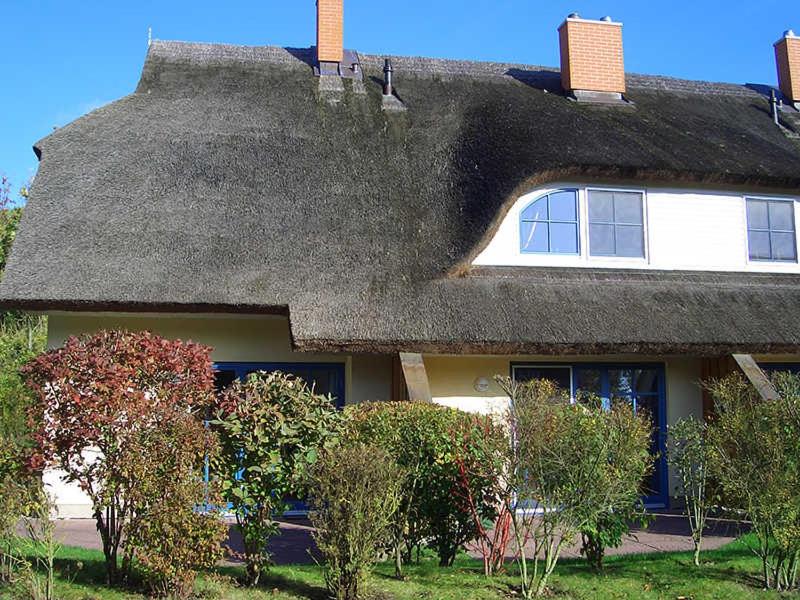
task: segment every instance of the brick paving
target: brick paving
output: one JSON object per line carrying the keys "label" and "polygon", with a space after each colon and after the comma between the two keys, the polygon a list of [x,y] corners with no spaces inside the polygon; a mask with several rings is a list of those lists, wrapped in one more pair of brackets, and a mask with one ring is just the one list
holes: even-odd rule
{"label": "brick paving", "polygon": [[[655,514],[655,521],[646,529],[634,529],[619,548],[608,548],[607,555],[692,550],[692,545],[687,524],[684,515],[673,512]],[[281,533],[270,541],[269,548],[276,564],[295,564],[312,562],[311,553],[314,548],[311,533],[312,529],[305,519],[288,519],[280,523]],[[66,545],[100,550],[102,546],[93,521],[88,519],[69,519],[57,521],[57,536]],[[704,540],[704,549],[718,548],[734,540],[742,531],[741,524],[721,519],[711,521]],[[241,539],[232,527],[228,544],[235,550],[241,550]],[[563,556],[568,557],[579,556],[579,545],[575,544],[564,551]],[[509,549],[509,558],[513,557],[513,549]]]}

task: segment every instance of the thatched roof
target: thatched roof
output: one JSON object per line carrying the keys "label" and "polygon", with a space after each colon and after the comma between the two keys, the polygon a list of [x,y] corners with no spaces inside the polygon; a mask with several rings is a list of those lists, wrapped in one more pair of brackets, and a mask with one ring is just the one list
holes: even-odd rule
{"label": "thatched roof", "polygon": [[136,92],[61,128],[35,146],[42,162],[0,292],[5,306],[46,309],[289,313],[295,346],[302,349],[477,351],[481,352],[654,351],[800,350],[800,278],[793,276],[682,274],[527,269],[472,270],[467,267],[515,198],[534,185],[555,180],[632,181],[784,191],[800,189],[800,145],[772,123],[765,94],[749,87],[629,75],[629,106],[599,107],[569,101],[560,93],[558,72],[536,66],[394,58],[396,91],[406,110],[381,110],[381,58],[363,55],[364,84],[346,80],[342,91],[313,77],[310,50],[153,42]]}

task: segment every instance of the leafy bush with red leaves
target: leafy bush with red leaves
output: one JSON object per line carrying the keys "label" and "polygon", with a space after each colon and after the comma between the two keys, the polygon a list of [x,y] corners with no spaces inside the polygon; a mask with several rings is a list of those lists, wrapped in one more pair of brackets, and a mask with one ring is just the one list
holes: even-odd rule
{"label": "leafy bush with red leaves", "polygon": [[63,347],[46,352],[33,360],[22,370],[27,383],[36,396],[31,413],[35,444],[30,466],[35,469],[50,467],[62,470],[67,481],[76,482],[92,501],[94,516],[103,544],[109,582],[118,582],[130,572],[131,551],[125,548],[121,570],[117,562],[124,525],[137,510],[133,500],[136,495],[129,487],[136,484],[123,476],[127,467],[128,448],[145,432],[159,427],[165,415],[175,415],[174,410],[195,414],[210,404],[214,391],[214,379],[209,347],[190,342],[168,340],[148,332],[102,331],[95,334],[69,338]]}

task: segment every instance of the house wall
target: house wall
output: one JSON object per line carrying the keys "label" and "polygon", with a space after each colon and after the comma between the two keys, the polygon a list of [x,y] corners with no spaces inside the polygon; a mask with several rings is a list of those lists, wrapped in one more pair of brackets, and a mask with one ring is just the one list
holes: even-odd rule
{"label": "house wall", "polygon": [[[547,357],[539,356],[459,356],[425,355],[424,360],[434,402],[468,411],[480,412],[485,414],[502,410],[507,404],[507,399],[493,379],[495,375],[509,375],[512,363],[546,364],[556,362],[572,364],[583,362],[595,363],[656,362],[665,364],[666,390],[666,419],[668,426],[680,419],[692,415],[701,420],[703,415],[702,391],[699,385],[701,378],[701,362],[699,358],[685,357],[658,358],[638,355],[618,356]],[[487,378],[490,382],[489,389],[484,392],[475,391],[475,383],[477,378]],[[677,481],[675,475],[670,473],[669,492],[673,494]]]}
{"label": "house wall", "polygon": [[[56,313],[49,316],[48,347],[59,347],[68,336],[95,331],[106,328],[148,329],[166,337],[197,341],[213,346],[213,360],[227,362],[344,362],[346,376],[346,398],[348,403],[387,400],[391,397],[392,360],[389,356],[362,355],[310,354],[291,352],[288,321],[282,317],[238,317],[222,316],[78,314]],[[701,419],[703,412],[702,392],[698,384],[701,378],[701,359],[689,357],[653,357],[637,355],[581,357],[424,355],[424,361],[434,402],[484,414],[502,411],[508,401],[492,378],[496,375],[509,375],[512,363],[594,362],[598,363],[657,362],[665,364],[666,386],[666,418],[668,425],[690,414]],[[62,483],[58,472],[50,471],[44,478],[56,494],[61,517],[90,517],[88,498],[75,486]],[[800,356],[756,356],[759,361],[799,362]],[[475,384],[478,378],[490,380],[487,391],[476,391]],[[669,488],[671,492],[677,483],[672,475]]]}
{"label": "house wall", "polygon": [[[623,188],[627,190],[644,192],[645,259],[629,259],[588,256],[587,231],[586,184],[565,183],[532,190],[517,200],[506,215],[490,241],[472,264],[482,266],[562,266],[594,268],[622,268],[705,271],[800,272],[799,263],[749,261],[745,200],[748,196],[741,193],[681,190],[654,187],[646,188]],[[565,188],[579,188],[579,226],[582,240],[580,256],[533,253],[521,253],[520,248],[520,213],[530,202],[549,192]],[[797,202],[795,198],[795,232],[800,224]],[[754,194],[748,197],[790,198],[786,196],[768,196]],[[592,189],[604,189],[604,186],[587,186]]]}
{"label": "house wall", "polygon": [[[291,350],[288,320],[283,316],[170,315],[99,314],[54,313],[49,315],[48,330],[48,348],[59,347],[69,336],[109,329],[149,330],[168,338],[190,340],[212,346],[212,360],[222,362],[337,362],[345,365],[345,398],[348,403],[388,400],[391,395],[392,357],[380,355],[347,355],[298,353]],[[90,502],[77,486],[63,483],[59,472],[51,471],[45,474],[45,481],[55,495],[61,517],[90,517]]]}

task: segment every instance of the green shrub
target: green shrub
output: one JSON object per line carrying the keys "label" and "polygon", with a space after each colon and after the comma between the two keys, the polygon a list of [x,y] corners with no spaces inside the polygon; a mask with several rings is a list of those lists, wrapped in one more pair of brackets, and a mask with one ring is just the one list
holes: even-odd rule
{"label": "green shrub", "polygon": [[18,552],[16,543],[17,533],[16,528],[26,509],[27,486],[24,468],[21,458],[21,450],[15,441],[0,434],[0,584],[10,584],[14,582],[24,564]]}
{"label": "green shrub", "polygon": [[774,381],[780,397],[772,401],[763,401],[754,388],[739,374],[708,383],[708,387],[714,400],[716,416],[709,427],[708,438],[711,445],[711,461],[712,473],[721,485],[725,503],[744,511],[752,523],[752,528],[759,541],[757,552],[762,562],[763,585],[767,588],[788,589],[796,587],[798,563],[800,556],[800,433],[800,377],[784,373],[776,375]]}
{"label": "green shrub", "polygon": [[310,519],[315,528],[314,539],[326,562],[325,577],[331,596],[339,600],[357,600],[363,597],[365,581],[371,565],[376,561],[379,550],[389,541],[393,516],[400,503],[402,471],[382,449],[358,444],[340,446],[324,452],[320,461],[311,469],[312,509]]}
{"label": "green shrub", "polygon": [[45,349],[46,333],[46,317],[17,312],[5,312],[0,315],[0,435],[17,444],[30,443],[27,416],[27,412],[32,401],[32,395],[25,385],[19,369]]}
{"label": "green shrub", "polygon": [[[125,525],[124,543],[127,554],[135,559],[136,565],[153,592],[157,595],[182,599],[190,597],[198,570],[210,568],[224,555],[222,545],[227,536],[227,527],[218,513],[220,498],[203,480],[204,461],[213,459],[219,450],[216,436],[191,414],[177,410],[163,416],[158,428],[143,430],[129,440],[120,468],[121,480],[131,492],[126,498],[138,508]],[[136,481],[136,485],[129,485],[127,481]]]}
{"label": "green shrub", "polygon": [[[26,464],[27,449],[21,446],[18,440],[7,439],[0,433],[0,584],[9,586],[21,595],[37,600],[50,600],[54,599],[55,557],[61,546],[55,535],[55,526],[52,517],[55,511],[55,504],[42,483],[41,474],[32,472]],[[17,529],[21,525],[28,536],[20,536]]]}
{"label": "green shrub", "polygon": [[[570,404],[569,395],[550,381],[540,380],[518,383],[508,378],[497,378],[512,402],[508,415],[508,427],[514,438],[508,448],[509,487],[504,499],[512,516],[512,526],[519,551],[518,558],[522,596],[526,598],[542,595],[564,547],[580,532],[589,530],[618,507],[628,505],[633,495],[638,494],[643,480],[652,464],[649,448],[652,428],[648,416],[634,411],[627,402],[614,403],[608,411],[597,402]],[[534,548],[526,552],[525,540],[532,540]]]}
{"label": "green shrub", "polygon": [[286,497],[305,498],[308,468],[316,462],[320,451],[337,443],[343,419],[330,397],[317,394],[300,379],[280,372],[251,374],[245,382],[236,381],[220,396],[216,420],[212,422],[220,436],[222,451],[212,466],[215,477],[219,477],[225,501],[231,503],[244,544],[248,585],[256,585],[269,560],[266,543],[279,529],[272,517],[284,510]]}
{"label": "green shrub", "polygon": [[141,496],[136,488],[144,480],[126,475],[137,455],[129,449],[138,444],[141,437],[158,431],[173,413],[195,414],[209,405],[214,394],[214,376],[209,347],[177,340],[168,340],[148,332],[101,331],[94,334],[68,338],[63,347],[40,354],[23,369],[26,383],[34,394],[31,416],[35,426],[35,447],[29,465],[36,470],[52,467],[64,471],[66,481],[75,483],[90,497],[94,517],[103,546],[108,583],[119,583],[127,578],[131,561],[129,552],[123,557],[121,571],[118,558],[124,525],[142,510],[133,499]]}
{"label": "green shrub", "polygon": [[715,498],[709,491],[709,475],[711,448],[707,438],[707,428],[705,422],[689,417],[680,420],[669,428],[668,447],[669,462],[680,481],[677,492],[683,499],[685,513],[689,523],[694,549],[694,565],[699,566],[700,562],[699,558],[702,545],[704,530],[709,512]]}
{"label": "green shrub", "polygon": [[[490,419],[434,404],[414,402],[381,402],[348,406],[347,413],[353,434],[359,441],[383,448],[404,471],[401,505],[393,526],[394,533],[392,547],[399,576],[401,554],[408,563],[414,550],[424,541],[436,551],[442,566],[452,565],[458,549],[466,542],[475,538],[478,530],[473,514],[477,514],[480,521],[493,520],[499,504],[497,485],[500,470],[495,459],[484,452],[489,446],[465,443],[476,431],[482,436],[499,434]],[[469,494],[462,487],[462,471],[464,467],[468,473]],[[474,511],[469,508],[468,496],[475,501]]]}

